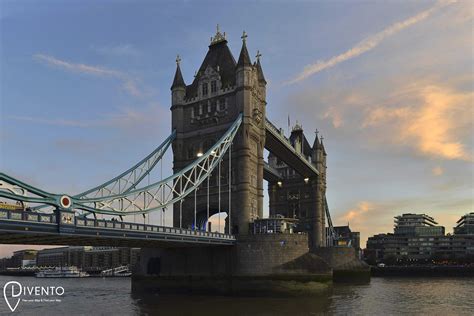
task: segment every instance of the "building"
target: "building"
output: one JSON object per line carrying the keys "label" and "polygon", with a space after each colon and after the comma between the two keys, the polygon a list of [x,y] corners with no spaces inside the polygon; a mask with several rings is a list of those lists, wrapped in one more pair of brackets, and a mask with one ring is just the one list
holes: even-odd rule
{"label": "building", "polygon": [[334,230],[336,234],[336,242],[335,246],[350,247],[354,247],[354,248],[359,250],[360,248],[360,232],[352,232],[349,226],[349,225],[345,226],[334,226]]}
{"label": "building", "polygon": [[[181,223],[185,228],[194,225],[194,208],[197,214],[196,226],[200,229],[205,229],[208,211],[210,216],[227,209],[219,210],[219,200],[222,206],[228,205],[228,189],[230,181],[234,191],[231,201],[232,205],[231,219],[226,221],[227,226],[231,223],[232,234],[249,234],[250,224],[256,219],[263,217],[263,179],[265,128],[266,84],[258,53],[257,62],[252,62],[246,46],[246,33],[242,35],[242,46],[237,62],[227,44],[226,35],[218,30],[211,40],[208,51],[190,85],[185,83],[180,67],[180,57],[177,58],[177,66],[171,89],[172,93],[172,130],[176,130],[176,137],[173,141],[173,171],[176,173],[210,149],[240,115],[244,116],[239,129],[244,132],[236,134],[231,149],[231,167],[227,159],[222,159],[220,179],[215,172],[209,181],[204,181],[197,191],[196,206],[193,199],[185,199],[182,204],[174,203],[174,226],[179,228]],[[209,207],[206,200],[207,192],[209,192]]]}
{"label": "building", "polygon": [[[448,259],[453,260],[474,258],[474,234],[464,234],[444,235],[444,227],[440,226],[434,226],[437,224],[432,217],[422,214],[402,214],[404,215],[395,217],[395,226],[394,233],[378,234],[368,238],[366,253],[366,258],[372,258],[376,262],[383,262],[389,260],[408,261]],[[457,223],[469,222],[469,220],[465,221],[462,217]],[[467,224],[461,224],[462,227]]]}
{"label": "building", "polygon": [[394,232],[396,235],[413,236],[443,236],[445,233],[445,228],[442,226],[436,226],[438,223],[431,217],[425,214],[415,214],[407,213],[395,217],[395,225]]}
{"label": "building", "polygon": [[134,265],[138,262],[139,248],[128,248],[122,247],[118,248],[112,247],[71,246],[69,247],[63,247],[44,249],[38,252],[37,259],[37,266],[76,266],[88,270],[99,270],[107,268],[111,268],[124,265]]}
{"label": "building", "polygon": [[269,154],[268,159],[269,166],[278,172],[282,180],[275,182],[269,182],[268,186],[269,198],[269,210],[271,218],[280,215],[286,218],[293,218],[298,220],[296,231],[312,234],[315,219],[323,229],[320,230],[320,240],[325,244],[326,236],[324,227],[326,221],[325,217],[326,205],[325,197],[326,185],[326,152],[322,138],[320,139],[317,134],[311,147],[300,124],[296,123],[291,132],[289,140],[295,151],[306,157],[309,162],[320,172],[321,176],[314,182],[307,178],[304,178],[280,159],[271,153]]}
{"label": "building", "polygon": [[61,247],[44,249],[39,251],[37,255],[37,266],[71,266],[84,267],[84,257],[83,255],[85,251],[93,247],[87,246],[68,246],[64,247]]}
{"label": "building", "polygon": [[457,222],[456,228],[455,226],[454,228],[454,234],[458,235],[463,234],[474,234],[474,212],[465,215],[460,218]]}
{"label": "building", "polygon": [[37,250],[30,249],[27,249],[23,250],[19,250],[14,252],[10,263],[13,267],[23,267],[32,266],[36,265]]}

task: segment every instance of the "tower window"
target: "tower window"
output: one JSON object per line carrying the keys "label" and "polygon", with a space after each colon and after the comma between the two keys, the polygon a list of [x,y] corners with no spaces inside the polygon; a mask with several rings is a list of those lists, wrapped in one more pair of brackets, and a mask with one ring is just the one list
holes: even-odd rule
{"label": "tower window", "polygon": [[204,95],[208,95],[208,85],[207,83],[203,83],[202,86],[202,94]]}
{"label": "tower window", "polygon": [[223,98],[219,100],[219,110],[222,111],[226,109],[226,100],[227,99]]}
{"label": "tower window", "polygon": [[211,82],[211,93],[215,93],[217,90],[217,85],[215,80],[214,80],[212,81]]}

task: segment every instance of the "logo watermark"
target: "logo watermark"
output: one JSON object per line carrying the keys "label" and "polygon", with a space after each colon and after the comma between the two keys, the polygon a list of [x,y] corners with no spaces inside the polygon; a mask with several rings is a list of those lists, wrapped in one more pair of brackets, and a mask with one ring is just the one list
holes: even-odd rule
{"label": "logo watermark", "polygon": [[20,282],[14,281],[8,281],[3,287],[3,293],[4,299],[6,303],[12,312],[16,310],[18,306],[21,301],[26,302],[62,302],[58,297],[63,296],[65,291],[63,287],[59,286],[23,286]]}

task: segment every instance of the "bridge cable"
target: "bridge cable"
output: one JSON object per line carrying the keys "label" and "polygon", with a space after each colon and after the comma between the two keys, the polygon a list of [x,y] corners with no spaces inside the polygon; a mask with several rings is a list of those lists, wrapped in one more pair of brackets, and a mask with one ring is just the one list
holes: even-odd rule
{"label": "bridge cable", "polygon": [[218,170],[218,213],[218,223],[219,231],[220,233],[220,229],[221,221],[220,219],[221,215],[221,161],[219,161]]}
{"label": "bridge cable", "polygon": [[232,160],[231,162],[232,144],[232,140],[229,147],[229,162],[228,173],[229,171],[228,178],[228,184],[229,188],[228,197],[228,202],[229,206],[228,209],[229,215],[228,226],[229,224],[228,230],[229,232],[227,233],[231,234],[231,166]]}
{"label": "bridge cable", "polygon": [[[182,199],[180,200],[180,204],[179,217],[180,217],[179,221],[180,229],[182,229],[182,205],[184,201],[184,199]],[[180,194],[182,191],[182,179],[178,180],[180,181]]]}
{"label": "bridge cable", "polygon": [[[210,177],[212,176],[212,172],[208,175],[207,180],[207,216],[206,227],[205,231],[209,232],[210,231],[209,214],[210,213],[209,208],[210,208],[209,203],[209,191]],[[209,161],[208,159],[207,169],[209,172]]]}

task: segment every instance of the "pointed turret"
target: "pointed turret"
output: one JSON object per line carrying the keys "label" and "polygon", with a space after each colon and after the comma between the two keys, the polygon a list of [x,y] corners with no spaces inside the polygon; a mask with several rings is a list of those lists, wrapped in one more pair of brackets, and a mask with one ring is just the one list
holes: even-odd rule
{"label": "pointed turret", "polygon": [[325,156],[327,155],[325,149],[323,142],[323,138],[321,135],[321,141],[320,139],[321,143],[321,147],[323,152],[324,157]]}
{"label": "pointed turret", "polygon": [[318,148],[319,148],[320,144],[318,136],[318,132],[319,133],[317,129],[316,128],[315,134],[316,134],[312,149],[314,150]]}
{"label": "pointed turret", "polygon": [[177,65],[177,66],[173,82],[171,89],[172,90],[178,87],[186,87],[180,68],[180,62],[181,60],[178,54],[176,61]]}
{"label": "pointed turret", "polygon": [[251,60],[246,46],[246,41],[247,35],[245,31],[244,30],[242,37],[241,37],[243,42],[241,50],[237,64],[237,68],[248,66],[252,66]]}
{"label": "pointed turret", "polygon": [[260,57],[262,56],[259,51],[257,51],[256,60],[257,58],[256,64],[257,74],[257,78],[260,83],[266,84],[266,81],[263,72],[260,62]]}
{"label": "pointed turret", "polygon": [[181,60],[179,55],[177,55],[176,62],[177,66],[172,86],[171,87],[172,103],[172,107],[179,106],[177,105],[182,105],[185,97],[186,91],[186,85],[183,78],[180,68],[180,62]]}

